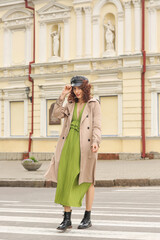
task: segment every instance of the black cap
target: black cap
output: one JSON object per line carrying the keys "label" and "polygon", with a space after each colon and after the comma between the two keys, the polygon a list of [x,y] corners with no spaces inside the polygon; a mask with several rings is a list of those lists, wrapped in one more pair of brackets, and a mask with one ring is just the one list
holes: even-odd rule
{"label": "black cap", "polygon": [[72,77],[71,81],[71,85],[72,87],[77,86],[81,86],[83,82],[83,80],[87,80],[85,81],[89,82],[87,78],[83,76],[74,76],[76,77]]}

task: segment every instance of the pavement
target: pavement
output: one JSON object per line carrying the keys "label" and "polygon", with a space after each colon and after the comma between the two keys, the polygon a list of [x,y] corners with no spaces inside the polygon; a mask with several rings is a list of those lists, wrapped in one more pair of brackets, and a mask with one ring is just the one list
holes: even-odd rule
{"label": "pavement", "polygon": [[[105,187],[128,186],[160,186],[160,159],[147,159],[143,160],[97,160],[96,177],[96,187]],[[0,187],[56,187],[55,183],[49,181],[45,181],[44,175],[48,168],[51,161],[41,161],[42,163],[41,167],[36,171],[27,171],[22,165],[20,160],[16,161],[10,160],[12,161],[4,161],[0,160]]]}

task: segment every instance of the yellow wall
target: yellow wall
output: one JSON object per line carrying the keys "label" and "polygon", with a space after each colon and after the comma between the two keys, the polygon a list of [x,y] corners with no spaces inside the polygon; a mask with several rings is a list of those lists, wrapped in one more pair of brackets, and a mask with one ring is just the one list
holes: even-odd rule
{"label": "yellow wall", "polygon": [[[89,3],[81,3],[74,5],[72,0],[59,0],[55,2],[71,7],[71,16],[69,20],[70,26],[70,55],[68,60],[63,63],[64,47],[64,21],[47,23],[47,63],[38,65],[40,48],[39,41],[40,17],[37,11],[48,3],[48,1],[35,1],[36,23],[36,63],[32,68],[32,72],[34,80],[34,129],[32,145],[32,151],[39,152],[53,152],[58,140],[51,137],[53,131],[61,132],[63,120],[61,121],[61,125],[49,125],[48,121],[50,105],[56,100],[53,98],[45,96],[46,106],[46,112],[47,124],[45,125],[47,138],[40,137],[40,131],[41,101],[43,92],[39,85],[56,84],[60,82],[54,79],[57,77],[66,84],[70,82],[70,78],[74,75],[84,75],[89,78],[91,84],[94,80],[101,79],[101,75],[113,73],[122,81],[122,91],[116,86],[109,84],[107,91],[111,88],[111,94],[107,92],[102,94],[101,101],[102,123],[102,135],[106,135],[102,139],[99,152],[135,152],[141,152],[141,73],[142,57],[139,55],[134,56],[134,39],[135,35],[134,14],[134,5],[132,2],[131,11],[132,22],[131,25],[132,30],[131,43],[131,55],[125,55],[125,51],[122,56],[103,58],[105,43],[103,20],[110,16],[115,24],[115,30],[116,40],[115,47],[117,52],[118,40],[118,9],[113,3],[106,1],[100,12],[99,30],[100,40],[100,58],[92,58],[91,52],[91,58],[85,62],[85,36],[83,36],[83,50],[81,59],[76,59],[76,34],[77,18],[74,7],[82,7],[83,23],[83,35],[85,35],[85,15],[84,6],[91,6],[91,15],[95,6],[99,0],[94,0]],[[14,151],[27,151],[28,147],[28,139],[17,140],[4,136],[4,114],[5,116],[4,104],[8,96],[5,92],[9,88],[8,93],[12,88],[30,86],[32,85],[28,80],[28,65],[24,70],[25,63],[26,33],[24,27],[14,27],[12,30],[12,47],[11,54],[12,66],[8,68],[4,68],[4,57],[3,53],[4,47],[4,23],[0,22],[0,89],[2,89],[1,110],[1,127],[0,152]],[[159,151],[159,141],[160,127],[156,138],[151,137],[151,92],[152,92],[150,80],[156,73],[159,68],[159,64],[160,60],[159,56],[152,56],[154,61],[147,55],[147,69],[145,83],[145,119],[146,141],[146,151]],[[9,98],[11,113],[10,111],[11,129],[11,136],[24,136],[24,99],[14,100],[11,95]],[[59,24],[61,28],[61,44],[60,46],[62,61],[50,63],[52,40],[50,34],[54,26]],[[122,136],[118,134],[118,122],[119,124],[118,113],[119,109],[118,102],[118,94],[122,94]],[[148,12],[149,10],[148,6],[149,2],[146,2],[146,10],[145,41],[147,54],[149,49],[148,34]],[[157,38],[158,54],[160,49],[160,44],[158,40],[160,36],[160,29],[159,25],[160,19],[160,10],[157,10]],[[28,136],[31,129],[31,104],[28,99]],[[1,19],[13,6],[6,6],[1,8],[0,15]],[[93,43],[93,26],[91,32],[91,50]],[[76,63],[81,69],[75,71]],[[85,70],[85,64],[89,64],[89,69]],[[159,127],[160,125],[160,110],[157,117],[159,117]],[[125,48],[125,35],[123,35],[124,43]],[[125,34],[125,23],[124,26],[124,32],[120,34]],[[124,10],[123,1],[121,0],[122,5]],[[94,94],[94,87],[91,92]],[[14,5],[15,10],[18,5]],[[125,12],[124,14],[124,24],[125,22]],[[158,100],[160,105],[160,97]],[[137,66],[134,62],[137,61]],[[16,66],[20,64],[19,68]]]}

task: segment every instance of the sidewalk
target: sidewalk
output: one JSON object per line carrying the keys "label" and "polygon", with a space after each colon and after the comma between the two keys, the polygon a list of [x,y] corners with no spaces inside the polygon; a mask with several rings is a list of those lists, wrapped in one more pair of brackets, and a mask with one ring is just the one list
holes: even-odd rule
{"label": "sidewalk", "polygon": [[[99,187],[125,186],[155,186],[160,185],[160,159],[155,159],[151,160],[97,160],[96,181],[96,186]],[[53,186],[51,187],[57,186],[50,182],[45,182],[44,175],[51,161],[43,161],[41,167],[36,171],[28,171],[24,169],[20,161],[0,161],[0,187],[4,186],[23,187],[48,187]]]}

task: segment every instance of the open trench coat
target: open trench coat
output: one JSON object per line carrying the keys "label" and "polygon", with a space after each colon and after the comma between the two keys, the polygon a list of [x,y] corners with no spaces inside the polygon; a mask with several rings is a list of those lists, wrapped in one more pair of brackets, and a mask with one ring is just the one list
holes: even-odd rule
{"label": "open trench coat", "polygon": [[[92,97],[87,103],[83,111],[80,123],[80,148],[81,154],[80,165],[79,184],[85,182],[89,182],[95,184],[95,176],[96,164],[98,153],[93,153],[91,148],[93,143],[95,143],[99,146],[101,139],[101,112],[100,105],[99,101]],[[45,180],[52,180],[53,182],[57,182],[58,169],[59,163],[60,158],[64,143],[66,139],[69,132],[73,114],[75,103],[73,102],[67,102],[65,106],[63,107],[64,100],[61,100],[59,96],[59,98],[55,104],[53,109],[52,116],[60,119],[64,118],[62,130],[56,148],[55,153],[52,158],[49,168],[45,175]]]}

